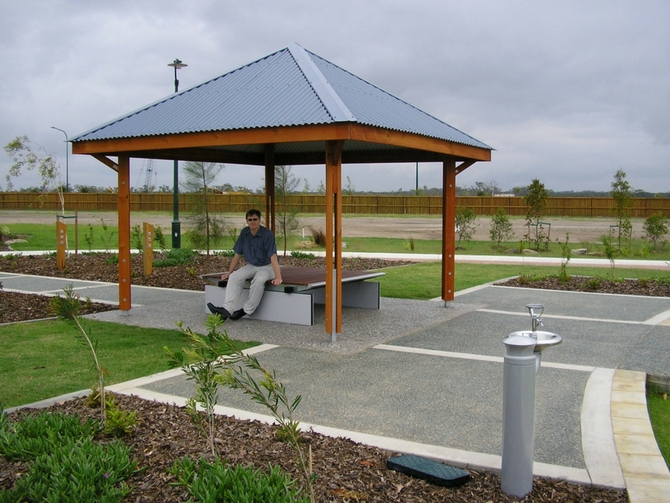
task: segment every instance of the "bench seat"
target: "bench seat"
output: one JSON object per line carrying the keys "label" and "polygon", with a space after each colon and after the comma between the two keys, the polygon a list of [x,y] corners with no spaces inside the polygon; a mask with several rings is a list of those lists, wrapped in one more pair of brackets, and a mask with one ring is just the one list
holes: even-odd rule
{"label": "bench seat", "polygon": [[[260,305],[249,318],[304,325],[314,325],[314,304],[325,304],[326,270],[321,268],[309,268],[289,266],[281,266],[282,284],[277,287],[268,282]],[[365,281],[385,274],[380,272],[342,270],[342,306],[375,309],[380,309],[380,283]],[[205,286],[205,311],[209,313],[206,304],[210,302],[220,307],[224,301],[227,282],[219,279],[223,273],[211,273],[200,277],[211,283]],[[248,281],[242,295],[243,302],[248,298]]]}

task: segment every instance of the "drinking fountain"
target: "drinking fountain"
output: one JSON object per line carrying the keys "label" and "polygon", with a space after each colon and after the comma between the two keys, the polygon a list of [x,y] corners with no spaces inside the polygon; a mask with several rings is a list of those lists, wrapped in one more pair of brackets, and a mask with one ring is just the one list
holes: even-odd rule
{"label": "drinking fountain", "polygon": [[503,438],[501,488],[505,493],[521,498],[532,491],[533,471],[535,386],[543,351],[562,342],[562,337],[554,333],[537,330],[539,326],[544,326],[542,317],[545,307],[541,304],[526,304],[531,318],[531,330],[524,330],[511,333],[503,341],[507,350],[504,360],[503,377]]}

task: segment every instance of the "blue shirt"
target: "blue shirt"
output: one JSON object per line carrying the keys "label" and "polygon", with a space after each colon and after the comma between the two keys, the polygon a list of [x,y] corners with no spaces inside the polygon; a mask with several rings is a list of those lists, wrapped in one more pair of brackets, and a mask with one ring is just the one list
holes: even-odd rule
{"label": "blue shirt", "polygon": [[275,238],[272,231],[262,226],[260,226],[255,236],[251,232],[249,227],[245,227],[241,232],[233,248],[234,252],[239,255],[243,255],[246,262],[258,267],[270,264],[270,258],[277,253]]}

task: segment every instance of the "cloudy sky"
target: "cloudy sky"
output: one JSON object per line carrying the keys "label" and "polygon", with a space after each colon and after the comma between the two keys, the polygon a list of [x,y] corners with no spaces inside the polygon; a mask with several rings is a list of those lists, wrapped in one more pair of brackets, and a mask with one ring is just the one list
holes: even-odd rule
{"label": "cloudy sky", "polygon": [[[516,1],[470,0],[119,0],[104,2],[84,0],[0,0],[0,141],[2,145],[23,134],[57,157],[65,173],[65,134],[50,127],[63,129],[71,137],[173,93],[173,70],[166,65],[177,57],[189,65],[178,73],[182,91],[296,43],[493,147],[492,162],[475,164],[456,179],[460,187],[495,181],[503,189],[527,185],[536,177],[550,190],[609,190],[616,170],[624,169],[633,188],[654,192],[670,191],[670,4],[667,0]],[[343,172],[356,190],[414,189],[415,164],[345,166]],[[69,155],[69,185],[116,186],[115,173],[90,157]],[[256,189],[262,185],[262,169],[227,166],[217,181]],[[419,186],[441,186],[439,164],[419,164]],[[323,167],[296,167],[292,172],[315,188],[323,177]],[[172,185],[172,163],[157,163],[158,185]],[[142,186],[146,161],[132,163],[131,184]],[[0,188],[12,159],[0,150]],[[38,186],[38,174],[22,176],[14,186]]]}

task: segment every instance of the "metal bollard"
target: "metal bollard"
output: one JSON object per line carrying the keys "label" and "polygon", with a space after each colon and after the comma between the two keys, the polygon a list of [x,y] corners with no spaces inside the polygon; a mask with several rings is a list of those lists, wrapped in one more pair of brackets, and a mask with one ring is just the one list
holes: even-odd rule
{"label": "metal bollard", "polygon": [[536,358],[535,347],[537,339],[514,331],[503,341],[507,350],[504,360],[503,393],[503,439],[501,489],[507,494],[521,498],[532,491],[533,475],[534,427],[535,388],[536,372]]}

